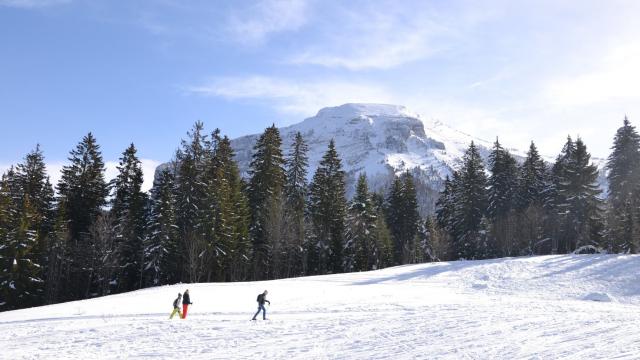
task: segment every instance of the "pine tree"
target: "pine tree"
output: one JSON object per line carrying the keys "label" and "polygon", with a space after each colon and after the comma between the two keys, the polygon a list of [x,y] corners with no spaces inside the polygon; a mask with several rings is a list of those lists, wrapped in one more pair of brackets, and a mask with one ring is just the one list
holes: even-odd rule
{"label": "pine tree", "polygon": [[525,160],[520,168],[518,190],[516,197],[518,215],[517,226],[516,239],[520,239],[519,244],[520,253],[524,255],[530,255],[536,253],[548,253],[551,251],[549,242],[545,236],[545,206],[550,185],[548,170],[544,161],[540,156],[534,143],[532,142]]}
{"label": "pine tree", "polygon": [[307,180],[308,154],[308,147],[300,132],[296,133],[290,152],[285,162],[286,166],[286,183],[284,188],[286,200],[285,212],[286,224],[285,235],[287,251],[286,269],[283,273],[287,276],[304,275],[306,266],[305,262],[304,245],[306,229],[306,221],[305,212],[307,201],[308,185]]}
{"label": "pine tree", "polygon": [[283,212],[283,193],[285,180],[284,163],[281,147],[282,142],[279,131],[273,124],[260,137],[254,147],[254,152],[249,172],[251,177],[249,184],[249,201],[252,214],[252,222],[251,233],[253,241],[253,273],[255,279],[266,279],[273,275],[274,271],[278,271],[282,257],[281,236]]}
{"label": "pine tree", "polygon": [[31,266],[29,253],[36,241],[36,234],[30,229],[33,218],[33,209],[30,205],[28,198],[24,199],[20,178],[12,166],[3,177],[0,192],[0,202],[2,206],[4,215],[2,220],[3,236],[0,243],[0,257],[2,261],[2,273],[0,277],[0,297],[1,309],[15,309],[33,305],[31,295],[24,292],[29,292],[29,284],[28,277],[35,269]]}
{"label": "pine tree", "polygon": [[249,216],[247,200],[243,192],[243,186],[237,165],[233,159],[235,155],[228,137],[220,137],[218,129],[212,136],[215,144],[210,164],[207,168],[207,172],[212,174],[207,195],[212,197],[210,208],[213,225],[211,236],[213,240],[210,244],[213,251],[214,259],[213,263],[215,275],[212,279],[231,281],[245,278],[248,263],[249,249],[248,236]]}
{"label": "pine tree", "polygon": [[327,151],[323,157],[314,175],[310,188],[310,200],[309,209],[312,226],[312,236],[310,240],[308,249],[309,257],[308,271],[313,274],[321,274],[333,272],[339,272],[343,270],[343,256],[342,252],[345,242],[344,238],[346,205],[345,190],[345,176],[338,153],[335,148],[335,143],[331,139]]}
{"label": "pine tree", "polygon": [[385,209],[387,223],[392,237],[393,247],[393,265],[399,265],[403,264],[403,251],[405,247],[403,235],[404,218],[403,207],[403,197],[402,180],[396,176],[393,181],[387,197]]}
{"label": "pine tree", "polygon": [[437,224],[448,233],[453,233],[453,223],[455,212],[455,191],[456,187],[455,184],[459,178],[459,174],[455,171],[453,174],[454,179],[452,179],[447,175],[445,179],[443,189],[436,203],[436,209],[435,211]]}
{"label": "pine tree", "polygon": [[144,249],[147,284],[155,286],[176,283],[180,281],[181,267],[179,253],[180,246],[176,221],[175,179],[173,172],[166,168],[159,172],[151,191],[150,212]]}
{"label": "pine tree", "polygon": [[58,204],[56,211],[52,230],[49,234],[47,243],[48,245],[47,252],[48,256],[47,261],[47,267],[45,285],[45,304],[51,304],[56,303],[65,298],[62,294],[66,284],[65,280],[70,272],[71,260],[69,256],[70,245],[70,239],[69,222],[65,213],[66,205],[62,199]]}
{"label": "pine tree", "polygon": [[616,253],[621,252],[637,253],[640,249],[640,234],[635,231],[640,225],[637,221],[638,209],[640,205],[636,200],[640,191],[640,136],[625,115],[623,126],[618,129],[615,136],[611,154],[608,159],[607,166],[609,172],[607,178],[609,185],[608,201],[609,205],[608,214],[610,231],[607,251]]}
{"label": "pine tree", "polygon": [[486,213],[488,201],[486,192],[487,186],[487,180],[482,159],[473,141],[464,155],[462,167],[459,171],[459,180],[455,182],[455,211],[452,223],[452,233],[454,240],[454,258],[472,259],[480,258],[491,249],[482,248],[486,229],[482,225]]}
{"label": "pine tree", "polygon": [[145,232],[147,196],[141,189],[143,182],[143,174],[140,160],[136,156],[137,151],[133,143],[124,151],[117,167],[119,173],[113,183],[114,191],[114,197],[112,203],[111,216],[116,239],[116,255],[118,266],[117,278],[115,282],[119,291],[129,291],[143,287],[143,273],[144,261],[143,244]]}
{"label": "pine tree", "polygon": [[515,213],[518,178],[518,169],[515,158],[506,150],[502,147],[497,139],[493,149],[489,157],[489,165],[491,173],[488,182],[488,198],[489,202],[487,212],[492,224],[493,233],[486,239],[495,240],[495,245],[488,241],[487,245],[489,250],[488,256],[494,255],[507,256],[511,256],[519,252],[517,246],[514,242],[516,226],[515,221]]}
{"label": "pine tree", "polygon": [[557,249],[561,252],[570,252],[587,245],[600,245],[602,228],[601,210],[602,206],[601,201],[598,197],[600,193],[597,183],[598,171],[596,166],[590,163],[590,155],[580,137],[575,143],[569,137],[553,169],[555,195],[554,206],[559,222],[559,229],[557,233]]}
{"label": "pine tree", "polygon": [[380,269],[393,265],[393,240],[387,224],[385,213],[385,199],[383,193],[372,193],[370,196],[371,205],[376,218],[374,233],[375,245],[377,252],[374,266],[371,268]]}
{"label": "pine tree", "polygon": [[65,206],[64,212],[69,228],[68,257],[70,261],[69,270],[65,277],[65,295],[67,300],[85,298],[92,294],[92,288],[95,284],[93,274],[95,259],[94,247],[90,234],[90,229],[97,219],[102,207],[106,204],[106,197],[108,193],[108,187],[104,179],[104,164],[99,146],[90,132],[70,153],[70,164],[63,167],[61,179],[57,187],[59,196],[58,202]]}
{"label": "pine tree", "polygon": [[[416,238],[420,225],[421,219],[418,211],[417,196],[414,177],[408,171],[402,175],[403,186],[402,187],[402,210],[404,214],[402,234],[402,243],[404,248],[403,253],[403,263],[414,263],[419,261],[412,257],[412,251],[410,250],[416,248]],[[419,258],[423,258],[421,254]]]}
{"label": "pine tree", "polygon": [[534,143],[532,141],[525,160],[520,168],[520,172],[517,198],[517,205],[519,210],[523,210],[532,205],[542,206],[545,201],[545,191],[548,186],[548,170],[544,161],[541,157]]}
{"label": "pine tree", "polygon": [[346,242],[344,251],[345,271],[368,271],[376,268],[379,251],[377,247],[376,230],[376,224],[377,220],[375,211],[369,193],[366,175],[363,172],[358,179],[356,187],[356,192],[350,203],[347,215],[347,219]]}
{"label": "pine tree", "polygon": [[1,254],[4,265],[3,280],[0,281],[3,295],[4,308],[18,308],[41,305],[44,301],[45,289],[45,280],[47,268],[47,240],[53,223],[53,191],[47,176],[42,152],[38,145],[35,150],[26,155],[24,162],[9,170],[4,179],[2,187],[3,199],[0,208],[0,234]]}
{"label": "pine tree", "polygon": [[188,140],[182,140],[181,149],[176,152],[177,173],[176,178],[176,222],[180,244],[179,251],[175,255],[183,266],[180,276],[181,281],[198,282],[207,274],[207,259],[209,255],[207,245],[204,228],[209,210],[203,202],[206,198],[206,184],[203,180],[204,169],[206,158],[205,144],[207,136],[203,134],[204,126],[202,122],[198,121],[194,125],[191,131],[187,133]]}
{"label": "pine tree", "polygon": [[126,279],[123,275],[123,271],[122,261],[118,256],[122,254],[119,250],[122,240],[119,236],[117,227],[112,226],[116,221],[112,218],[113,214],[108,211],[102,211],[90,229],[90,235],[92,243],[93,262],[91,266],[95,284],[91,296],[102,296],[111,294],[113,289],[118,287]]}
{"label": "pine tree", "polygon": [[411,257],[415,252],[415,240],[418,233],[420,217],[419,217],[414,178],[409,172],[405,172],[402,176],[395,178],[393,182],[387,199],[386,212],[387,223],[393,239],[394,257],[394,263],[397,265],[410,263],[416,261]]}

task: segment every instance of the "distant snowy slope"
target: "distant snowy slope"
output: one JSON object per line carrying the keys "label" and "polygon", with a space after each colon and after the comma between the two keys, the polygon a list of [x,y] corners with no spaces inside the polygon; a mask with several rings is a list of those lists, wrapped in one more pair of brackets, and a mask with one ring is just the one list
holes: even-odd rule
{"label": "distant snowy slope", "polygon": [[[246,359],[251,358],[286,359],[555,359],[637,359],[640,355],[640,336],[636,330],[640,319],[640,255],[561,255],[407,265],[376,271],[259,282],[233,283],[186,284],[153,288],[95,299],[0,313],[0,343],[3,359],[114,359],[133,358]],[[186,320],[168,320],[172,300],[188,287],[194,304]],[[255,308],[255,297],[266,288],[272,303],[268,311],[269,321],[249,322]]]}

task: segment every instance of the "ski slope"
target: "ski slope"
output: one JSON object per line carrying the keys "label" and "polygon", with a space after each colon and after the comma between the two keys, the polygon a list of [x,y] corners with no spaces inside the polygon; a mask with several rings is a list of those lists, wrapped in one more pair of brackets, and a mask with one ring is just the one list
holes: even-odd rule
{"label": "ski slope", "polygon": [[[260,282],[195,284],[159,287],[95,299],[0,313],[0,357],[6,359],[388,359],[640,359],[640,255],[563,255],[436,263],[402,266],[376,271]],[[189,287],[193,304],[186,320],[168,319],[173,299]],[[255,297],[265,289],[269,289],[268,321],[249,321],[256,309]]]}

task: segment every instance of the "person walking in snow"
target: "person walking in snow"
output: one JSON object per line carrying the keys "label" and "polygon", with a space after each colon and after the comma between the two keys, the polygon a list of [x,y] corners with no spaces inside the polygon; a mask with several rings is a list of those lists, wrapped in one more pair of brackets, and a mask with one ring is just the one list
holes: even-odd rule
{"label": "person walking in snow", "polygon": [[169,318],[170,319],[172,319],[177,312],[179,316],[181,319],[182,317],[182,313],[180,309],[180,302],[182,299],[182,294],[180,293],[178,293],[178,297],[174,300],[173,305],[173,310]]}
{"label": "person walking in snow", "polygon": [[183,319],[185,319],[187,315],[188,307],[189,305],[193,304],[190,300],[189,289],[185,290],[182,300],[183,307],[182,318]]}
{"label": "person walking in snow", "polygon": [[266,310],[264,306],[265,302],[269,303],[270,306],[270,301],[266,299],[266,296],[268,292],[266,289],[263,293],[259,294],[257,298],[258,306],[258,310],[252,319],[252,321],[256,320],[256,318],[260,312],[261,310],[263,313],[263,320],[266,320]]}

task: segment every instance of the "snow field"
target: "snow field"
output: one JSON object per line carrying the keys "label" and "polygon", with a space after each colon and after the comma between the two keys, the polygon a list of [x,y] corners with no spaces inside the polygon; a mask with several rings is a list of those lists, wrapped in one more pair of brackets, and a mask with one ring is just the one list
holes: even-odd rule
{"label": "snow field", "polygon": [[[0,313],[0,333],[1,359],[133,359],[144,358],[173,359],[186,357],[193,359],[391,359],[640,359],[640,335],[637,330],[640,320],[640,256],[590,255],[564,255],[410,265],[369,272],[247,283],[182,284],[148,289],[101,298],[9,312]],[[173,299],[189,287],[193,303],[186,320],[168,319]],[[249,322],[256,310],[255,297],[266,288],[273,306],[267,308],[268,321]]]}

